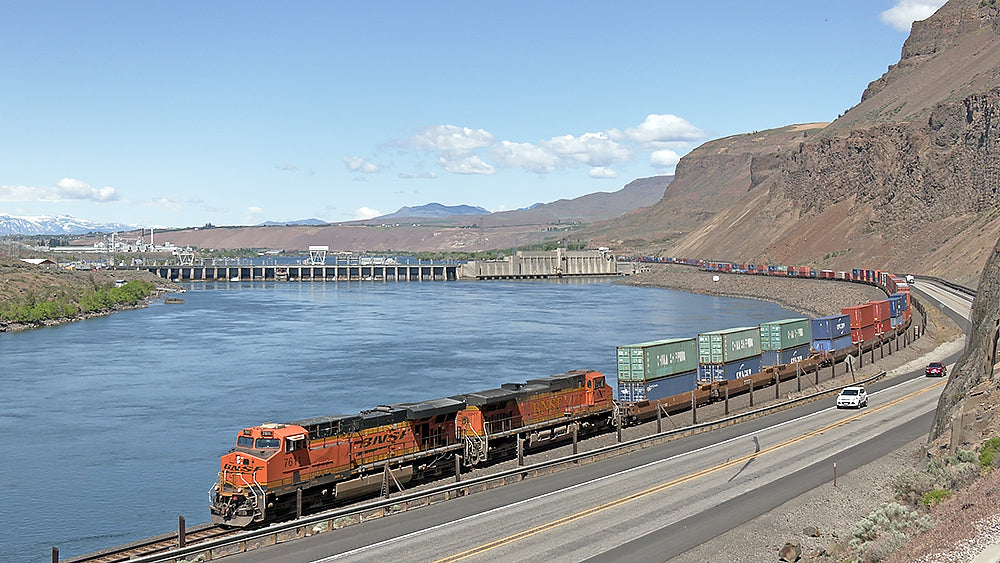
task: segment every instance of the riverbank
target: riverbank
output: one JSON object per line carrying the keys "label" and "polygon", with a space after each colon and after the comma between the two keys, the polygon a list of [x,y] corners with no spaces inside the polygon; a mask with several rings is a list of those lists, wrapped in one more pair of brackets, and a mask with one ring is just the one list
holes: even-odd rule
{"label": "riverbank", "polygon": [[843,308],[887,298],[885,292],[871,285],[812,279],[734,274],[702,271],[689,266],[651,264],[647,270],[627,277],[615,282],[620,284],[641,287],[656,287],[708,295],[764,300],[798,312],[812,318],[840,314]]}
{"label": "riverbank", "polygon": [[117,282],[144,281],[153,285],[153,291],[147,298],[132,305],[119,304],[97,311],[81,312],[70,316],[46,319],[36,322],[17,322],[0,319],[0,333],[18,331],[53,326],[111,314],[117,311],[146,307],[150,301],[170,293],[184,291],[180,286],[146,271],[132,270],[99,270],[77,271],[35,265],[6,257],[0,257],[0,310],[8,304],[41,303],[51,300],[58,300],[75,303],[85,292],[112,285]]}

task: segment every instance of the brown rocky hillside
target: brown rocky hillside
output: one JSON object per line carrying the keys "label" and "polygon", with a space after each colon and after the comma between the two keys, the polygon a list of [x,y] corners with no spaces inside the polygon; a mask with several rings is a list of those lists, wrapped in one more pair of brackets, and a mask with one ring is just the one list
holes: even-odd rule
{"label": "brown rocky hillside", "polygon": [[[900,61],[867,88],[860,103],[824,129],[807,130],[773,145],[765,142],[790,128],[722,139],[695,149],[678,164],[676,176],[663,200],[646,211],[586,230],[596,243],[638,252],[715,258],[740,262],[798,264],[837,269],[866,267],[931,274],[974,286],[1000,232],[1000,203],[997,192],[1000,174],[1000,13],[993,3],[970,0],[951,0],[931,18],[914,24]],[[682,217],[696,217],[697,227],[684,234]],[[647,224],[651,232],[644,236],[631,226]],[[716,205],[724,194],[732,203],[720,209]],[[694,192],[690,198],[677,197],[686,190]]]}

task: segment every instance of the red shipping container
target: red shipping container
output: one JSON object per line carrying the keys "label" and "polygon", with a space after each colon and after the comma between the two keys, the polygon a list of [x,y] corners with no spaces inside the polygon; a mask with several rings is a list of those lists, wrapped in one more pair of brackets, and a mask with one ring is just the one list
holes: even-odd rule
{"label": "red shipping container", "polygon": [[875,316],[874,318],[875,322],[889,320],[891,316],[891,306],[888,299],[884,300],[869,302],[875,305]]}
{"label": "red shipping container", "polygon": [[888,319],[877,321],[875,325],[877,334],[887,334],[892,332],[891,318]]}
{"label": "red shipping container", "polygon": [[876,325],[869,325],[871,326],[860,328],[852,328],[851,333],[852,343],[857,344],[877,337],[876,329]]}
{"label": "red shipping container", "polygon": [[841,313],[846,314],[850,316],[850,324],[852,329],[859,328],[863,328],[871,326],[876,322],[875,313],[875,305],[873,301],[866,304],[843,308]]}

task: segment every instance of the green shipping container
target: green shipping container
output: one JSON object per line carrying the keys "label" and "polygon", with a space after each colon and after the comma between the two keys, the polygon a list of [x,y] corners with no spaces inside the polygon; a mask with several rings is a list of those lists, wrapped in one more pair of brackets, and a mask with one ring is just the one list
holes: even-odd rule
{"label": "green shipping container", "polygon": [[698,334],[698,350],[699,364],[722,364],[761,354],[760,333],[760,327],[741,327]]}
{"label": "green shipping container", "polygon": [[617,365],[618,381],[645,381],[696,370],[698,364],[697,343],[695,338],[674,338],[617,347]]}
{"label": "green shipping container", "polygon": [[761,344],[761,350],[780,351],[811,343],[812,338],[811,331],[811,321],[807,318],[794,318],[764,323],[760,324]]}

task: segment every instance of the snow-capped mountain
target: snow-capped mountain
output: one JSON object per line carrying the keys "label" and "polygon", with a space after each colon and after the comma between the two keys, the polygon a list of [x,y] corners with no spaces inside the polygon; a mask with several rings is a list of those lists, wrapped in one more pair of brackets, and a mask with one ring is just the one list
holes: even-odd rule
{"label": "snow-capped mountain", "polygon": [[102,223],[80,219],[67,215],[61,215],[53,217],[45,216],[30,217],[26,216],[15,216],[0,212],[0,235],[46,235],[69,234],[84,234],[92,232],[102,232],[106,233],[133,230],[139,226],[113,223]]}

